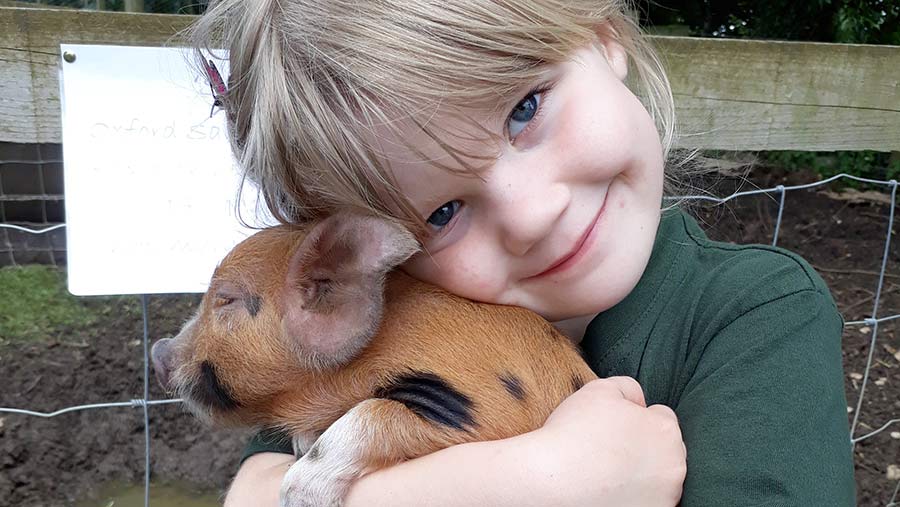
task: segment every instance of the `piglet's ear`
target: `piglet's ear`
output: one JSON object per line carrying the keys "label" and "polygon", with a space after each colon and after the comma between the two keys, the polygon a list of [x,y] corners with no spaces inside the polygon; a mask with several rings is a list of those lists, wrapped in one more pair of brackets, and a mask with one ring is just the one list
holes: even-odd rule
{"label": "piglet's ear", "polygon": [[296,352],[313,365],[322,366],[341,364],[355,356],[369,341],[379,327],[383,305],[383,287],[385,274],[408,258],[417,251],[418,245],[413,235],[398,225],[387,220],[359,214],[343,213],[326,219],[314,226],[292,255],[285,282],[285,305],[284,326],[286,334]]}

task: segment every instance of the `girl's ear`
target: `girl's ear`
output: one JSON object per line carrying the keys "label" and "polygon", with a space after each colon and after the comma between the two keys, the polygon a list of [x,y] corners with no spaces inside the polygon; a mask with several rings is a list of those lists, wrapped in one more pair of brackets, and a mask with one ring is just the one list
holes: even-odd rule
{"label": "girl's ear", "polygon": [[623,81],[627,78],[628,70],[628,56],[626,51],[622,44],[618,42],[617,36],[612,28],[605,24],[600,26],[596,30],[597,37],[595,44],[597,48],[605,57],[609,66],[618,79]]}

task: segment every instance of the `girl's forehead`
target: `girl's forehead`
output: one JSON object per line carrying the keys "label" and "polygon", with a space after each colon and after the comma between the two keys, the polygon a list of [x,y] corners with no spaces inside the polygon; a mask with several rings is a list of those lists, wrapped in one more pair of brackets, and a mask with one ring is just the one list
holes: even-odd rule
{"label": "girl's forehead", "polygon": [[486,109],[469,108],[465,110],[458,108],[448,108],[406,116],[388,125],[376,125],[365,135],[379,157],[392,169],[402,169],[410,166],[429,165],[452,172],[470,172],[496,156],[497,142],[504,131],[503,126],[506,118]]}
{"label": "girl's forehead", "polygon": [[396,113],[391,122],[373,125],[366,137],[390,165],[428,162],[455,171],[471,172],[496,156],[498,142],[506,138],[506,124],[512,108],[539,85],[559,80],[574,62],[570,60],[559,63],[542,65],[542,70],[530,79],[517,83],[509,88],[513,91],[499,92],[485,91],[483,99],[475,100],[470,98],[458,103],[448,98],[439,98],[424,106],[417,107],[411,112]]}
{"label": "girl's forehead", "polygon": [[420,125],[408,119],[398,131],[392,128],[382,127],[375,132],[376,150],[397,183],[401,191],[417,208],[434,195],[446,194],[448,187],[458,185],[477,178],[478,169],[489,165],[489,161],[496,157],[497,150],[496,143],[484,126],[472,125],[476,118],[467,119],[456,116],[431,116],[429,123]]}

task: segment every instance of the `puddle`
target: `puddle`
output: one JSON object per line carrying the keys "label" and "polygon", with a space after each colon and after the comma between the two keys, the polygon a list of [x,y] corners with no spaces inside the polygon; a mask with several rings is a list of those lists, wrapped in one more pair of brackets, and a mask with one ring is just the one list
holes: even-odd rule
{"label": "puddle", "polygon": [[[218,507],[222,505],[219,495],[210,493],[197,493],[189,488],[175,484],[150,484],[150,507]],[[120,484],[106,485],[95,499],[75,503],[76,507],[144,507],[144,485]]]}

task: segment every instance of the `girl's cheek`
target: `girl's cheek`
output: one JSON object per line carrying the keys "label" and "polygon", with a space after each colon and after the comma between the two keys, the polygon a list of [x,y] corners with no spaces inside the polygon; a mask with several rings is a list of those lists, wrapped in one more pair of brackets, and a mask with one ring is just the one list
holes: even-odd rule
{"label": "girl's cheek", "polygon": [[408,274],[420,280],[440,287],[453,293],[459,284],[461,266],[461,259],[457,258],[455,245],[450,245],[439,250],[426,249],[416,254],[401,267]]}
{"label": "girl's cheek", "polygon": [[440,286],[435,279],[435,272],[438,268],[436,264],[436,260],[427,253],[421,252],[415,255],[400,266],[400,270],[412,277],[420,281]]}
{"label": "girl's cheek", "polygon": [[402,271],[419,280],[439,287],[453,293],[457,293],[459,286],[465,286],[461,273],[465,273],[464,268],[455,254],[454,244],[439,251],[424,250],[416,254],[401,266]]}
{"label": "girl's cheek", "polygon": [[634,141],[629,125],[618,125],[613,121],[614,113],[608,116],[596,114],[596,108],[578,108],[573,105],[565,108],[561,113],[558,127],[552,138],[551,151],[557,159],[556,166],[565,171],[566,176],[575,180],[581,177],[593,179],[597,178],[606,179],[614,177],[621,172],[633,157]]}
{"label": "girl's cheek", "polygon": [[497,263],[484,244],[479,244],[466,238],[430,256],[427,252],[419,253],[403,265],[403,270],[409,275],[420,280],[437,286],[453,294],[470,299],[491,303],[499,302],[506,284],[501,274],[507,272],[507,268]]}
{"label": "girl's cheek", "polygon": [[446,259],[441,263],[448,268],[443,270],[437,275],[440,280],[438,284],[446,290],[459,296],[478,301],[490,303],[499,303],[507,284],[505,276],[509,267],[503,264],[502,259],[492,254],[490,250],[482,244],[475,245],[453,252],[452,259]]}

